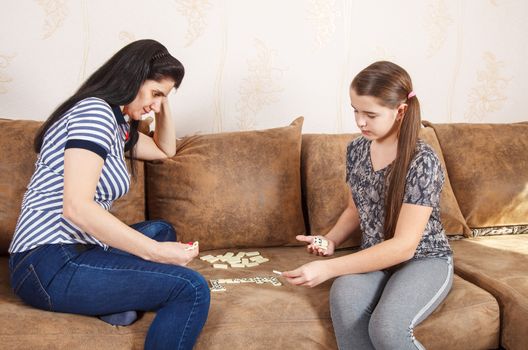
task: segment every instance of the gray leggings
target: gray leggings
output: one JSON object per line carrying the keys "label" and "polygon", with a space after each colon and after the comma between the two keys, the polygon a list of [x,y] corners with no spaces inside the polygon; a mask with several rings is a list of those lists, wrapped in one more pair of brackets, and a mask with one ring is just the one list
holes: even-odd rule
{"label": "gray leggings", "polygon": [[394,272],[378,271],[367,273],[341,276],[334,281],[330,293],[330,304],[332,321],[339,349],[359,349],[363,350],[372,349],[425,349],[413,335],[413,328],[430,315],[445,298],[452,287],[453,273],[452,257],[447,258],[427,258],[411,260],[398,267]]}

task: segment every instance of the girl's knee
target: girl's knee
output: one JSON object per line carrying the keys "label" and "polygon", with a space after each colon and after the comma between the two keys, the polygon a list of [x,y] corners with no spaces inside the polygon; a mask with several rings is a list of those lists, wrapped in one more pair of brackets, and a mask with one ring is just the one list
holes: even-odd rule
{"label": "girl's knee", "polygon": [[329,299],[330,297],[330,303],[337,303],[341,300],[343,295],[345,295],[348,290],[347,284],[346,284],[344,279],[341,277],[337,277],[334,281],[331,287],[330,292]]}
{"label": "girl's knee", "polygon": [[413,330],[408,323],[403,322],[395,317],[383,317],[374,313],[371,317],[368,328],[369,336],[376,349],[387,349],[408,348],[408,345],[414,341]]}
{"label": "girl's knee", "polygon": [[329,297],[331,306],[333,305],[337,307],[348,306],[352,303],[357,302],[363,296],[357,293],[360,289],[358,285],[358,280],[352,275],[337,277],[332,284]]}

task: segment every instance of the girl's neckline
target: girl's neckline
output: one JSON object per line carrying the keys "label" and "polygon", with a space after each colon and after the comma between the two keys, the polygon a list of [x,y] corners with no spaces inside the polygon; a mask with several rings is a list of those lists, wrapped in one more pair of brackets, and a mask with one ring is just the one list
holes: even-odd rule
{"label": "girl's neckline", "polygon": [[371,148],[372,144],[372,140],[365,139],[367,140],[367,146],[368,158],[370,169],[373,173],[377,174],[379,173],[383,173],[391,167],[394,162],[394,160],[389,163],[386,165],[376,170],[374,167],[372,159],[372,153]]}

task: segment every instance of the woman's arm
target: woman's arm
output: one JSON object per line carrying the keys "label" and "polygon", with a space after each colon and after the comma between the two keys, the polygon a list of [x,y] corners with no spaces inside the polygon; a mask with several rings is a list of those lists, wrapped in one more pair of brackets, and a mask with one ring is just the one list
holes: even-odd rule
{"label": "woman's arm", "polygon": [[167,97],[164,97],[162,101],[159,113],[155,113],[155,129],[153,137],[151,137],[139,132],[139,137],[135,146],[136,148],[136,158],[140,160],[152,160],[169,158],[175,155],[176,151],[176,139],[175,128],[170,109],[169,103]]}
{"label": "woman's arm", "polygon": [[291,284],[313,287],[331,278],[348,274],[363,273],[380,270],[397,265],[412,258],[421,239],[427,223],[432,212],[432,208],[425,206],[404,203],[401,208],[394,236],[393,238],[358,252],[341,257],[327,260],[315,261],[304,265],[295,270],[282,273]]}
{"label": "woman's arm", "polygon": [[185,265],[198,254],[198,250],[185,250],[186,245],[174,242],[158,242],[142,234],[123,223],[101,207],[94,200],[94,196],[104,162],[102,158],[88,150],[76,148],[70,148],[65,150],[64,163],[64,181],[63,216],[81,229],[105,244],[125,251],[147,260],[170,264]]}

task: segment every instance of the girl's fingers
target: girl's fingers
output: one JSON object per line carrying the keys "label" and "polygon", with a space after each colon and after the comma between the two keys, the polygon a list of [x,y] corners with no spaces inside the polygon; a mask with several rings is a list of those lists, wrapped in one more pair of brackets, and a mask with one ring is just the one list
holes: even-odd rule
{"label": "girl's fingers", "polygon": [[313,241],[313,237],[310,236],[298,235],[297,234],[296,238],[298,241],[310,243],[310,245]]}

